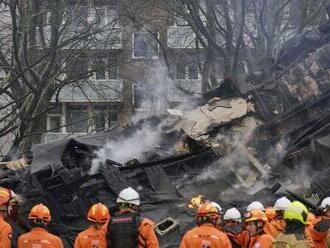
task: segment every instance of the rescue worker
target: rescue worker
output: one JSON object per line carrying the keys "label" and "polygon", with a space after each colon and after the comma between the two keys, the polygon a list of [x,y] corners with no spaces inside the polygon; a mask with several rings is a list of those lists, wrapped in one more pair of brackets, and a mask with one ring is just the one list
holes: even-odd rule
{"label": "rescue worker", "polygon": [[139,215],[140,198],[139,193],[130,187],[129,187],[121,191],[117,199],[117,203],[119,210],[115,215],[111,217],[108,227],[108,244],[110,248],[158,248],[159,244],[155,233],[153,228],[154,222],[146,218],[141,219]]}
{"label": "rescue worker", "polygon": [[[264,212],[266,214],[266,210],[264,206],[261,202],[257,201],[253,201],[252,203],[248,205],[246,210],[247,212],[248,213],[254,210],[256,210]],[[263,231],[264,229],[265,233],[270,234],[273,238],[277,237],[277,236],[279,233],[273,225],[268,221],[267,221],[264,226]],[[266,215],[267,220],[268,220],[267,216]]]}
{"label": "rescue worker", "polygon": [[79,233],[75,241],[74,248],[92,248],[90,247],[99,248],[107,248],[107,242],[106,237],[107,231],[106,226],[110,218],[109,210],[106,206],[100,203],[96,203],[89,210],[87,215],[87,219],[91,224],[89,228],[83,232]]}
{"label": "rescue worker", "polygon": [[268,220],[266,215],[263,211],[259,210],[253,210],[251,211],[246,213],[245,218],[246,230],[248,233],[249,237],[248,241],[244,245],[245,248],[268,248],[272,247],[273,237],[265,232],[264,229],[266,223],[268,223]]}
{"label": "rescue worker", "polygon": [[316,248],[326,248],[327,246],[327,237],[329,232],[330,224],[330,197],[327,197],[322,201],[320,206],[322,214],[316,217],[314,221],[315,222],[308,226],[306,231],[308,235],[312,240],[313,242],[313,246]]}
{"label": "rescue worker", "polygon": [[[210,202],[212,205],[213,203],[213,206],[217,208],[221,217],[222,214],[222,208],[218,203],[214,202]],[[220,224],[222,224],[220,218],[217,224],[217,228],[221,231],[223,232],[224,230],[223,231],[223,226]]]}
{"label": "rescue worker", "polygon": [[242,223],[242,219],[241,214],[236,208],[229,208],[225,213],[223,218],[224,220],[224,230],[228,237],[230,241],[233,248],[236,248],[241,247],[236,241],[235,239],[237,235],[243,231]]}
{"label": "rescue worker", "polygon": [[180,248],[198,248],[202,247],[209,248],[232,248],[231,244],[227,236],[217,228],[217,226],[220,220],[220,213],[217,207],[216,207],[211,203],[205,203],[197,210],[197,217],[196,221],[198,225],[192,229],[185,234],[182,239],[180,244]]}
{"label": "rescue worker", "polygon": [[0,187],[0,240],[1,248],[10,248],[12,244],[12,228],[9,223],[6,222],[5,219],[9,214],[10,208],[11,190],[8,189],[3,187]]}
{"label": "rescue worker", "polygon": [[51,220],[51,215],[50,211],[46,206],[42,204],[38,204],[32,208],[29,214],[28,218],[31,226],[32,226],[32,230],[29,232],[20,236],[18,240],[18,248],[32,248],[36,247],[45,248],[64,248],[63,244],[60,238],[56,236],[49,233],[46,229]]}
{"label": "rescue worker", "polygon": [[308,213],[308,209],[301,203],[297,201],[293,201],[295,202],[290,203],[286,210],[284,212],[284,218],[286,225],[284,232],[280,234],[276,239],[273,244],[273,248],[280,248],[285,247],[289,248],[294,247],[301,248],[310,247],[307,239],[305,233],[305,228],[307,220]]}
{"label": "rescue worker", "polygon": [[[287,208],[291,202],[290,200],[285,197],[281,197],[275,202],[274,207],[274,214],[273,218],[269,218],[270,222],[272,225],[276,230],[274,233],[275,233],[273,237],[276,238],[280,233],[284,231],[286,224],[284,218],[283,220],[284,212]],[[277,234],[276,232],[277,230]]]}

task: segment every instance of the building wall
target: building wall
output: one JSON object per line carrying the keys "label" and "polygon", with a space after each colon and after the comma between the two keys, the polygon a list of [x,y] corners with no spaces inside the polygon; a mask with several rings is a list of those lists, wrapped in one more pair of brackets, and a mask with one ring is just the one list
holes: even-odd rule
{"label": "building wall", "polygon": [[[187,30],[187,27],[176,27],[170,26],[171,18],[161,5],[165,2],[159,1],[155,2],[147,0],[138,0],[134,1],[118,1],[119,26],[122,30],[121,37],[121,45],[107,49],[88,49],[81,61],[88,62],[90,69],[93,60],[102,58],[106,60],[116,57],[118,62],[119,79],[122,84],[120,90],[121,98],[111,99],[107,96],[98,98],[94,93],[92,101],[85,99],[79,90],[70,88],[62,92],[60,112],[48,114],[47,123],[47,130],[51,130],[50,123],[61,123],[62,128],[50,131],[44,135],[44,142],[77,134],[69,131],[75,130],[67,126],[70,122],[70,106],[85,106],[87,113],[80,113],[89,118],[93,113],[94,106],[101,103],[118,108],[117,125],[124,126],[129,124],[134,114],[142,112],[147,114],[159,110],[160,106],[167,107],[162,98],[178,101],[184,101],[185,94],[175,88],[176,83],[189,91],[201,93],[201,75],[194,73],[189,65],[194,61],[199,62],[202,57],[203,49],[197,50],[194,45],[180,44],[180,39],[190,40],[194,43],[195,37],[191,35],[192,31],[181,34],[179,30]],[[138,47],[134,42],[142,37],[158,48],[158,52],[145,57],[137,56],[143,54],[144,42]],[[177,69],[176,64],[180,64],[187,63],[184,68],[186,76],[176,81]],[[95,132],[92,120],[88,119],[88,126],[85,132]],[[88,80],[91,84],[99,82],[94,77]],[[109,2],[105,1],[98,4],[98,8]],[[134,20],[127,17],[133,13]],[[173,35],[173,30],[178,31],[178,35]],[[171,96],[165,94],[168,89]],[[155,92],[162,88],[162,92]],[[78,66],[78,71],[82,68]],[[190,75],[194,79],[189,79]],[[107,124],[106,128],[111,127]]]}

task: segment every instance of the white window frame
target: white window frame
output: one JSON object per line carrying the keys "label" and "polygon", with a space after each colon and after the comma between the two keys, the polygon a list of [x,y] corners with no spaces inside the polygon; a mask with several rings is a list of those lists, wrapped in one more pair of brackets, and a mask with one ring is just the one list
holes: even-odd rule
{"label": "white window frame", "polygon": [[[132,35],[132,58],[135,59],[157,59],[159,58],[159,54],[160,46],[159,42],[157,40],[157,55],[155,56],[149,57],[145,56],[141,56],[137,57],[134,55],[135,39],[135,34],[138,33],[143,33],[150,34],[149,32],[143,31],[136,31],[138,32],[133,32]],[[159,41],[160,35],[160,33],[159,32],[155,32],[157,33],[157,38]]]}

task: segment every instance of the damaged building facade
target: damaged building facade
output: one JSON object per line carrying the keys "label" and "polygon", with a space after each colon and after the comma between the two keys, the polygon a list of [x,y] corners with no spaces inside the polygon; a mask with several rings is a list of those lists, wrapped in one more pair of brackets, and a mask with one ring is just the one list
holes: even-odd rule
{"label": "damaged building facade", "polygon": [[[141,194],[141,213],[160,223],[165,220],[171,224],[156,231],[162,247],[177,247],[182,234],[193,225],[195,211],[186,207],[191,198],[200,194],[211,200],[217,201],[225,208],[234,206],[243,209],[251,200],[262,199],[267,207],[276,198],[285,194],[287,188],[307,197],[316,196],[316,202],[329,194],[329,152],[330,148],[329,127],[329,74],[328,70],[329,42],[329,32],[325,27],[306,32],[298,38],[289,42],[280,55],[271,77],[257,82],[252,81],[251,87],[240,94],[223,94],[229,81],[221,79],[221,71],[218,78],[223,84],[207,92],[202,91],[202,78],[199,72],[199,64],[204,60],[203,49],[197,49],[192,42],[190,48],[169,36],[190,30],[182,23],[170,22],[166,13],[166,25],[150,25],[147,31],[139,28],[139,19],[124,27],[128,30],[122,30],[119,47],[113,47],[106,53],[95,50],[88,51],[97,57],[91,63],[80,57],[77,70],[95,66],[96,70],[86,84],[90,87],[103,82],[114,91],[102,90],[103,96],[82,87],[64,88],[60,95],[60,105],[46,116],[48,129],[57,131],[44,134],[44,142],[60,138],[72,133],[80,134],[89,132],[90,119],[96,119],[91,132],[95,129],[102,132],[40,144],[33,147],[34,157],[32,166],[14,171],[5,169],[0,171],[0,185],[9,187],[26,198],[19,211],[20,220],[13,223],[16,235],[28,229],[27,213],[34,204],[42,202],[51,208],[54,216],[50,229],[61,237],[67,247],[72,247],[77,233],[86,227],[85,215],[92,203],[103,202],[114,212],[118,192],[129,185]],[[166,87],[168,103],[165,110],[160,112],[149,110],[156,107],[164,93],[152,94],[163,80],[162,70],[171,75],[167,82],[174,82],[172,91]],[[157,113],[157,115],[142,119],[127,127],[118,127],[108,130],[117,122],[123,122],[134,113]],[[186,94],[204,98],[189,110],[175,109],[186,98]],[[158,60],[163,60],[163,49],[169,50],[170,71],[159,65]],[[112,0],[109,9],[116,9],[120,17],[120,3]],[[169,47],[163,48],[154,38],[163,39]],[[96,111],[98,117],[89,118]],[[155,27],[164,27],[160,31]],[[158,69],[153,72],[150,67]],[[89,101],[85,100],[87,94]]]}
{"label": "damaged building facade", "polygon": [[[69,7],[72,11],[74,20],[70,25],[83,31],[83,26],[97,21],[98,25],[115,25],[111,28],[110,39],[105,33],[103,38],[108,40],[108,46],[90,47],[67,66],[69,74],[85,74],[89,70],[93,71],[92,76],[75,85],[65,87],[60,93],[58,106],[47,114],[46,131],[43,135],[43,143],[74,135],[98,132],[118,125],[122,126],[129,123],[134,113],[148,116],[152,112],[164,111],[161,107],[165,99],[171,105],[175,106],[185,101],[188,96],[200,97],[202,93],[202,77],[200,67],[204,61],[203,49],[198,48],[196,37],[184,21],[169,15],[161,6],[161,1],[154,6],[149,6],[147,1],[137,1],[129,6],[126,1],[70,1]],[[131,20],[131,13],[142,17],[138,20]]]}

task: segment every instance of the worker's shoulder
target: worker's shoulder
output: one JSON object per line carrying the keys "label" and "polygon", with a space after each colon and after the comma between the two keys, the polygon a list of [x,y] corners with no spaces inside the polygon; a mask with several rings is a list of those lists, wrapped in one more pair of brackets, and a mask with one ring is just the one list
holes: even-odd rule
{"label": "worker's shoulder", "polygon": [[155,222],[150,219],[146,218],[143,218],[141,221],[140,226],[154,226],[155,224]]}
{"label": "worker's shoulder", "polygon": [[12,230],[12,228],[10,224],[4,220],[2,220],[0,224],[0,230],[3,230],[1,231],[6,230]]}
{"label": "worker's shoulder", "polygon": [[268,241],[273,242],[274,240],[273,236],[269,234],[266,233],[266,234],[261,235],[259,239],[261,241]]}
{"label": "worker's shoulder", "polygon": [[42,235],[44,238],[50,240],[48,241],[52,241],[56,243],[62,243],[62,242],[61,238],[56,235],[52,234],[48,232],[43,233]]}
{"label": "worker's shoulder", "polygon": [[189,235],[210,235],[210,234],[214,236],[218,236],[220,238],[227,238],[227,235],[223,232],[214,226],[212,225],[200,225],[202,226],[197,226],[193,228],[186,233]]}
{"label": "worker's shoulder", "polygon": [[89,228],[87,229],[82,231],[78,233],[77,238],[82,238],[89,235],[90,231]]}

